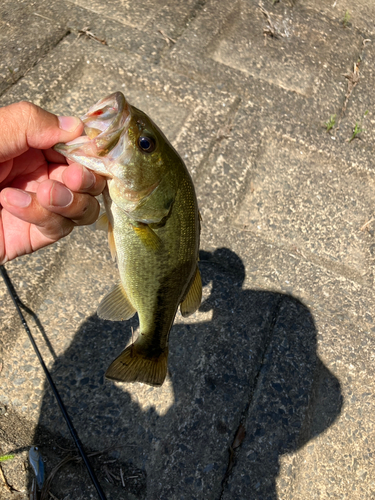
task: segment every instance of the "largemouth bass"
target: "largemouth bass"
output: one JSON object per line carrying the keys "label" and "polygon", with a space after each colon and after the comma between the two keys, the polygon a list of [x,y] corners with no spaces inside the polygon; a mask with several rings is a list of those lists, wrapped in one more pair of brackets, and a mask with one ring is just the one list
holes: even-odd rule
{"label": "largemouth bass", "polygon": [[129,104],[121,92],[117,92],[97,102],[81,119],[85,125],[85,135],[67,144],[57,144],[54,149],[72,160],[107,177],[107,186],[103,194],[106,213],[98,220],[98,226],[107,226],[109,244],[112,255],[117,258],[120,280],[100,303],[97,313],[101,318],[116,321],[130,319],[137,311],[139,318],[140,332],[136,341],[128,347],[112,362],[106,373],[107,378],[124,382],[141,382],[159,387],[164,381],[167,373],[168,343],[169,335],[178,307],[184,317],[197,311],[201,301],[202,285],[198,265],[200,219],[193,182],[183,161],[161,131],[146,114]]}

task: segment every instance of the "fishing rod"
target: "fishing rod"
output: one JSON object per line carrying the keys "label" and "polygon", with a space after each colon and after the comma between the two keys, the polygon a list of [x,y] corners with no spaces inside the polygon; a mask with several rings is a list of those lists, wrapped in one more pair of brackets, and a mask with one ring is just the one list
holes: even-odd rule
{"label": "fishing rod", "polygon": [[68,414],[65,406],[55,385],[48,369],[35,342],[31,332],[23,315],[20,306],[22,304],[4,266],[0,265],[0,271],[19,316],[41,365],[62,413],[75,444],[84,462],[90,477],[97,491],[100,500],[107,500],[94,471],[92,468],[78,435]]}

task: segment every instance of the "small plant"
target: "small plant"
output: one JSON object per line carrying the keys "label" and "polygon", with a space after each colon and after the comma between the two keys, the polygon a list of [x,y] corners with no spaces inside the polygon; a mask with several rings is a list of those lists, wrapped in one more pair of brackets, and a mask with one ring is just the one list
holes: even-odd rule
{"label": "small plant", "polygon": [[345,13],[345,14],[342,20],[342,23],[344,27],[347,27],[351,16],[350,15],[348,9]]}
{"label": "small plant", "polygon": [[15,83],[17,79],[15,73],[15,71],[10,67],[8,67],[8,71],[9,71],[12,82]]}
{"label": "small plant", "polygon": [[358,136],[363,130],[361,127],[360,123],[356,122],[356,123],[353,129],[353,133],[349,141],[350,142]]}
{"label": "small plant", "polygon": [[329,121],[328,120],[325,124],[326,128],[327,133],[328,132],[335,126],[336,122],[336,114],[332,115],[331,114]]}
{"label": "small plant", "polygon": [[0,462],[4,462],[3,461],[14,459],[13,458],[16,456],[14,455],[2,455],[4,456],[0,456]]}
{"label": "small plant", "polygon": [[[358,135],[364,131],[364,130],[362,127],[362,118],[360,122],[356,122],[354,127],[353,129],[353,133],[349,141],[350,142],[355,139]],[[363,119],[367,116],[368,112],[368,110],[366,110],[365,115],[364,113]]]}

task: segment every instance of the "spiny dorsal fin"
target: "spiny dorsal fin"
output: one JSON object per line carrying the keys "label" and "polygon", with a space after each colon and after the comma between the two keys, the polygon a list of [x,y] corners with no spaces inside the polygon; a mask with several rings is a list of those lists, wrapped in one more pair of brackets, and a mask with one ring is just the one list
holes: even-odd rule
{"label": "spiny dorsal fin", "polygon": [[202,282],[198,266],[196,272],[194,279],[186,296],[182,303],[180,305],[180,310],[183,317],[186,317],[192,314],[198,309],[201,302],[202,296]]}
{"label": "spiny dorsal fin", "polygon": [[100,318],[115,321],[121,321],[130,319],[136,312],[136,310],[131,303],[121,283],[119,283],[112,288],[103,299],[100,304],[98,308],[97,313]]}
{"label": "spiny dorsal fin", "polygon": [[110,365],[105,375],[109,379],[124,382],[139,382],[154,386],[161,386],[166,378],[167,371],[168,347],[157,357],[148,358],[137,350],[137,346],[133,343],[123,351]]}
{"label": "spiny dorsal fin", "polygon": [[137,223],[137,225],[132,225],[134,231],[140,239],[146,248],[156,251],[160,248],[161,244],[161,240],[153,230],[146,224],[141,223]]}

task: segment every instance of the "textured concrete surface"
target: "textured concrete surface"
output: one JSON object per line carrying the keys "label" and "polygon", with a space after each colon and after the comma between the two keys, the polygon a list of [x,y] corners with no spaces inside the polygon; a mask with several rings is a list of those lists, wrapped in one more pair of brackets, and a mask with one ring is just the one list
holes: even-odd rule
{"label": "textured concrete surface", "polygon": [[[25,98],[58,114],[80,114],[102,96],[119,89],[158,123],[185,160],[195,182],[203,222],[200,261],[203,284],[203,301],[199,311],[187,320],[178,315],[171,333],[169,375],[160,389],[140,384],[113,384],[102,378],[109,363],[131,339],[131,326],[137,332],[137,318],[124,323],[99,320],[95,313],[99,300],[118,278],[103,233],[82,227],[56,245],[9,263],[6,267],[27,310],[29,324],[83,442],[91,457],[108,499],[329,499],[375,499],[374,422],[374,209],[374,5],[372,1],[298,1],[260,2],[179,1],[44,1],[28,2],[5,0],[0,13],[0,106]],[[75,447],[4,286],[1,281],[0,454],[15,452],[15,459],[1,464],[7,482],[19,492],[9,493],[0,481],[0,498],[27,499],[32,476],[26,461],[28,447],[38,443],[44,456],[47,474]],[[52,481],[51,491],[59,500],[97,498],[82,463],[74,461],[62,467]],[[356,122],[363,131],[350,142]],[[326,124],[335,115],[335,126],[327,133]]]}

